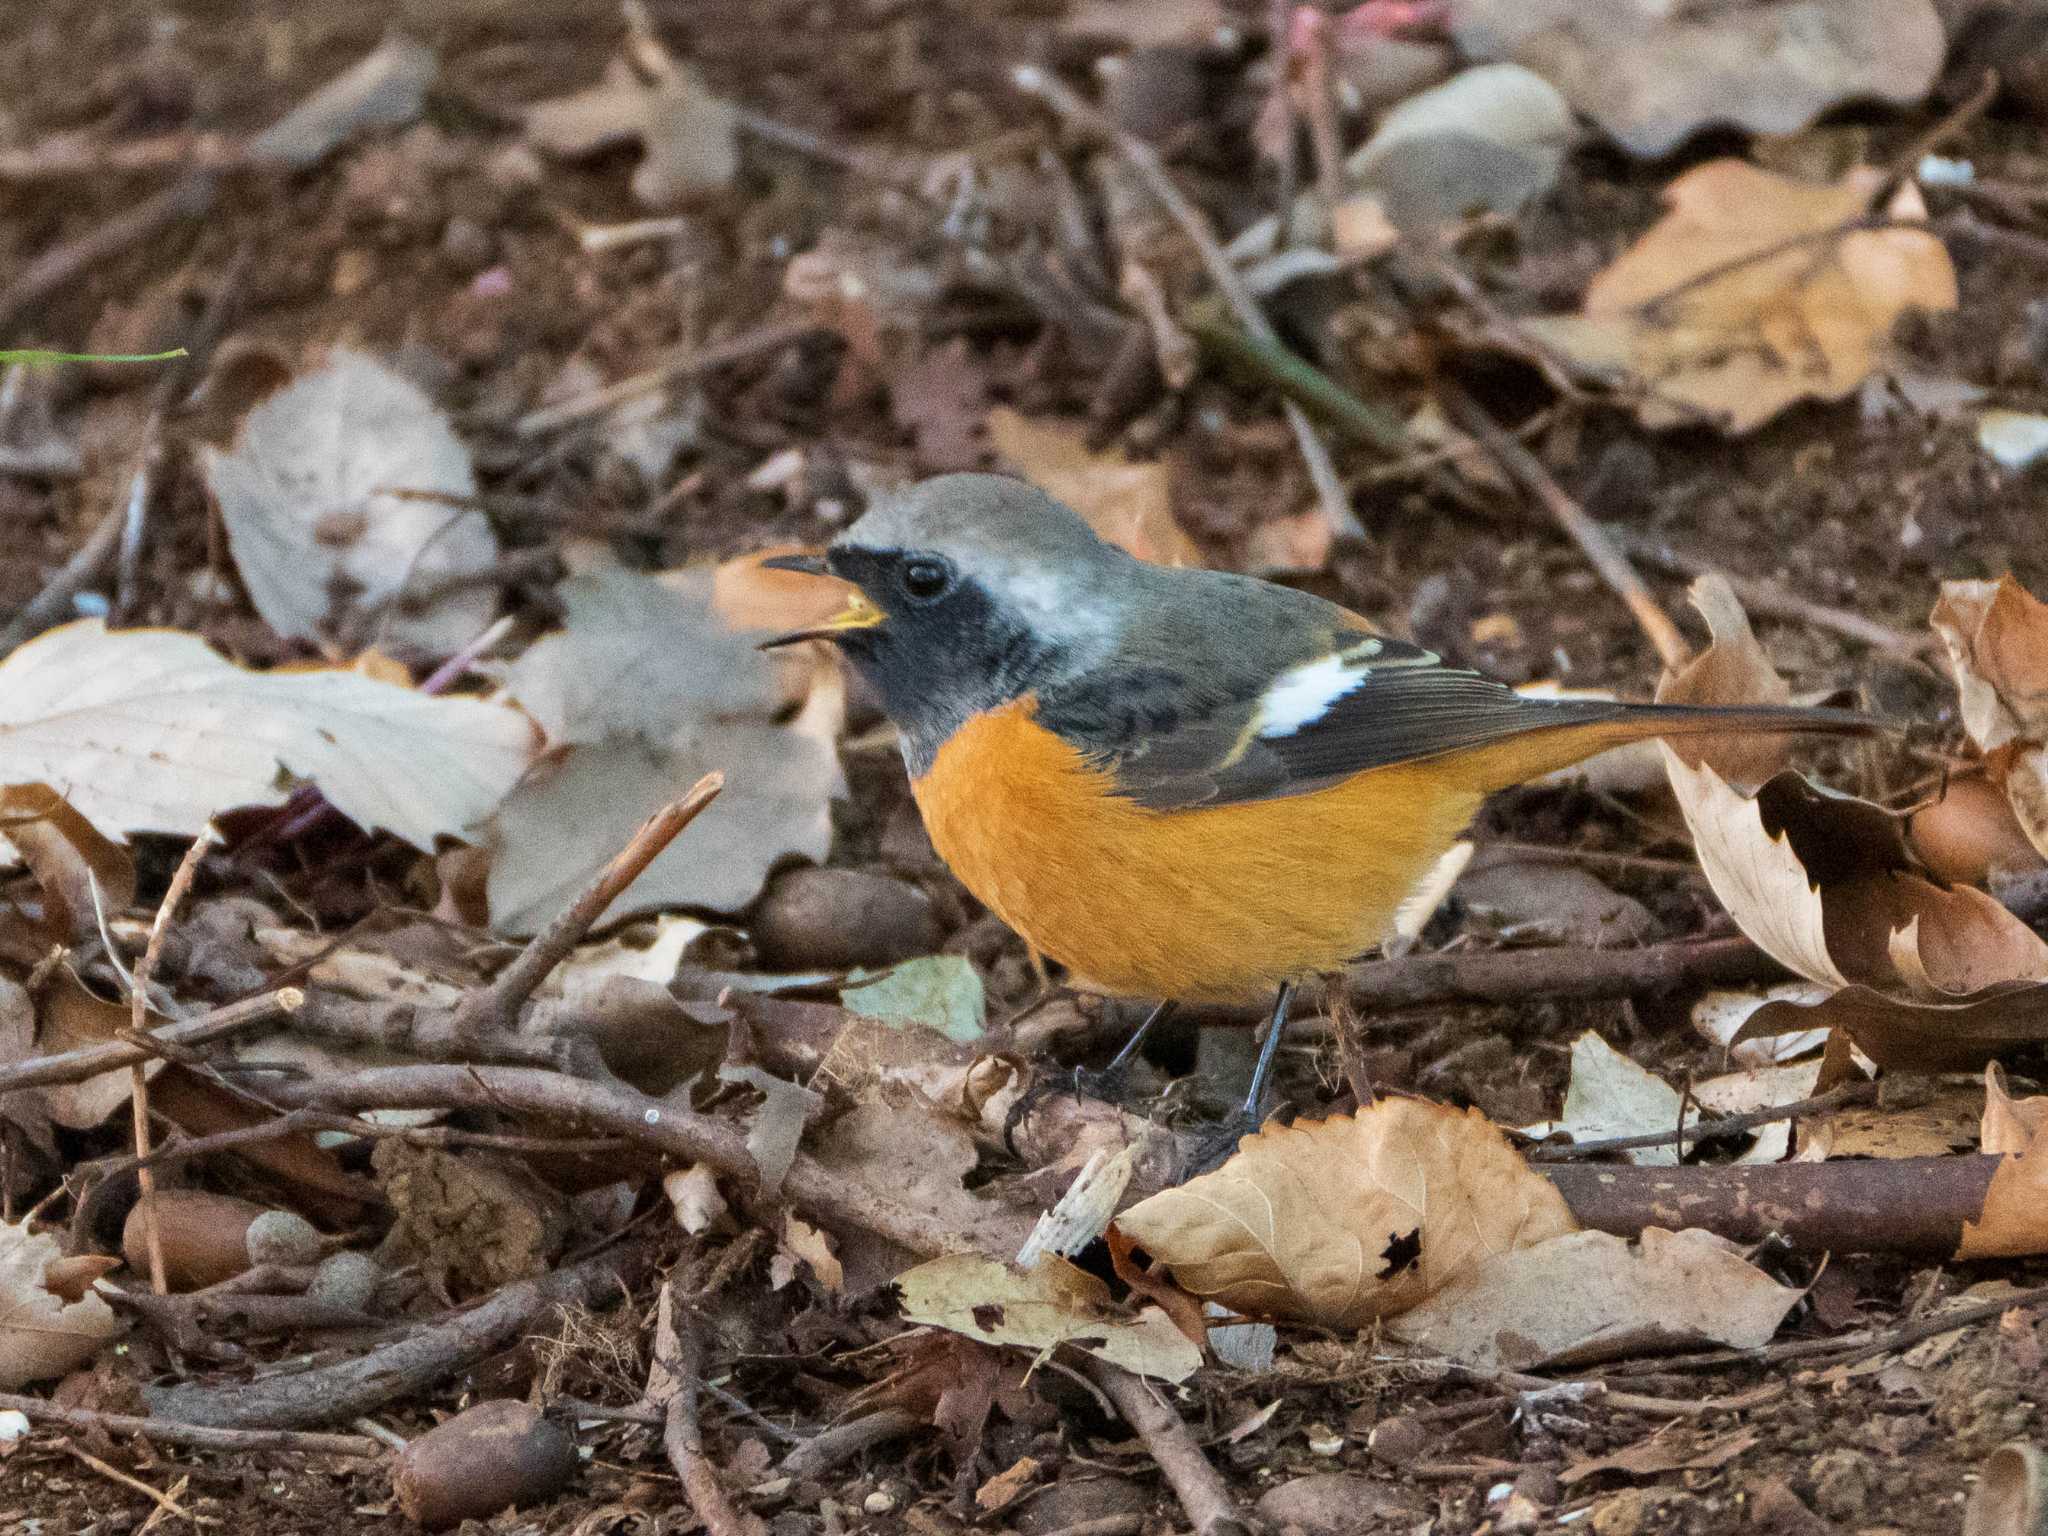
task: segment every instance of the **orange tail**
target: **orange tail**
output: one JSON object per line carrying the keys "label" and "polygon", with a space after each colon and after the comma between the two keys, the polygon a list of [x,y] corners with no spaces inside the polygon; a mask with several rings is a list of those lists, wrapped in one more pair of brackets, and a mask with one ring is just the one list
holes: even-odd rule
{"label": "orange tail", "polygon": [[1571,765],[1607,749],[1643,739],[1731,734],[1873,736],[1896,728],[1883,719],[1848,709],[1762,705],[1725,707],[1651,704],[1615,705],[1588,704],[1588,712],[1602,711],[1593,717],[1537,728],[1491,742],[1458,755],[1480,789],[1490,794]]}

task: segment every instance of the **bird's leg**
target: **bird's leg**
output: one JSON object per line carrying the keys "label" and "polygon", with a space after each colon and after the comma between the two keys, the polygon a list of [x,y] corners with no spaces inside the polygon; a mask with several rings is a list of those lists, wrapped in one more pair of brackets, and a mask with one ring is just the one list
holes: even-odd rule
{"label": "bird's leg", "polygon": [[1285,1028],[1290,1004],[1295,989],[1293,982],[1283,982],[1279,987],[1270,1019],[1240,1112],[1241,1116],[1255,1128],[1261,1123],[1264,1094]]}
{"label": "bird's leg", "polygon": [[[1150,1031],[1173,1011],[1174,1004],[1167,999],[1157,1004],[1104,1068],[1098,1071],[1076,1067],[1071,1074],[1071,1092],[1075,1098],[1092,1097],[1120,1104],[1128,1073]],[[1016,1128],[1038,1103],[1056,1091],[1054,1074],[1045,1073],[1016,1101],[1006,1118],[1005,1141],[1011,1143]]]}
{"label": "bird's leg", "polygon": [[1213,1170],[1235,1153],[1242,1138],[1256,1132],[1262,1127],[1265,1092],[1285,1025],[1295,986],[1291,983],[1281,984],[1244,1100],[1224,1119],[1195,1133],[1184,1161],[1182,1179],[1191,1178]]}

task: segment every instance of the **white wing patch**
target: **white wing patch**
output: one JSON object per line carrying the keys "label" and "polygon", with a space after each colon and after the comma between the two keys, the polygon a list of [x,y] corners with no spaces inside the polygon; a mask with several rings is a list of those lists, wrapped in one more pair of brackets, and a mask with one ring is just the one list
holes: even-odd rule
{"label": "white wing patch", "polygon": [[1340,700],[1359,688],[1372,673],[1364,658],[1376,655],[1383,647],[1378,639],[1369,639],[1347,649],[1289,669],[1279,675],[1261,698],[1253,734],[1262,740],[1290,736],[1323,717]]}

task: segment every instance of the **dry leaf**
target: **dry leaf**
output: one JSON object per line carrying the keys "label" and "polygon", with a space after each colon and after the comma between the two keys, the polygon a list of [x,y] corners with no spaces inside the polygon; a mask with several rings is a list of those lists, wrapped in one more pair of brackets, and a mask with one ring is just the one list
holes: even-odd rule
{"label": "dry leaf", "polygon": [[662,1187],[683,1230],[693,1236],[704,1232],[724,1218],[729,1208],[717,1187],[716,1172],[708,1164],[696,1163],[685,1169],[672,1170],[663,1176]]}
{"label": "dry leaf", "polygon": [[1981,1121],[1979,1143],[1982,1153],[1999,1155],[2025,1152],[2043,1130],[2048,1130],[2048,1096],[2036,1095],[2016,1100],[2009,1095],[2003,1069],[1995,1062],[1985,1068],[1985,1103]]}
{"label": "dry leaf", "polygon": [[2017,822],[2036,851],[2048,856],[2048,735],[2048,608],[2007,575],[1994,582],[1946,581],[1930,622],[1945,644],[1957,684],[1962,721],[1974,747],[1987,757],[1993,778],[2002,785]]}
{"label": "dry leaf", "polygon": [[1573,1230],[1573,1219],[1554,1187],[1528,1167],[1483,1114],[1391,1097],[1353,1116],[1270,1127],[1242,1142],[1236,1155],[1214,1172],[1148,1198],[1119,1216],[1117,1226],[1170,1270],[1182,1289],[1252,1316],[1297,1318],[1336,1328],[1357,1328],[1412,1307],[1488,1256]]}
{"label": "dry leaf", "polygon": [[1134,1316],[1121,1316],[1111,1304],[1109,1289],[1100,1279],[1055,1256],[1045,1256],[1027,1271],[976,1254],[958,1254],[926,1262],[897,1279],[904,1315],[912,1322],[941,1327],[987,1344],[1016,1346],[1041,1354],[1066,1343],[1137,1374],[1172,1382],[1182,1381],[1201,1365],[1201,1352],[1158,1307],[1145,1306]]}
{"label": "dry leaf", "polygon": [[1576,1457],[1559,1475],[1558,1482],[1565,1487],[1601,1472],[1617,1472],[1636,1477],[1649,1477],[1680,1470],[1712,1470],[1728,1464],[1757,1444],[1761,1437],[1756,1430],[1736,1429],[1700,1444],[1686,1434],[1668,1427],[1619,1451],[1595,1457]]}
{"label": "dry leaf", "polygon": [[[336,348],[324,364],[255,407],[243,422],[231,452],[201,445],[201,465],[226,529],[238,571],[259,614],[280,637],[358,646],[367,638],[405,656],[445,656],[471,641],[493,618],[499,597],[491,582],[447,590],[447,583],[487,570],[500,552],[490,521],[473,504],[476,487],[469,453],[439,409],[417,385],[364,354]],[[442,594],[417,611],[398,599],[437,587]]]}
{"label": "dry leaf", "polygon": [[717,1076],[722,1083],[748,1085],[763,1094],[763,1101],[749,1124],[747,1150],[755,1164],[760,1191],[764,1198],[776,1198],[798,1149],[806,1124],[824,1105],[823,1095],[797,1083],[776,1076],[753,1064],[737,1065],[728,1062],[720,1065]]}
{"label": "dry leaf", "polygon": [[10,843],[39,885],[45,901],[45,927],[54,941],[76,945],[95,937],[101,911],[110,918],[134,903],[134,863],[126,848],[105,837],[47,784],[27,783],[0,788],[0,850]]}
{"label": "dry leaf", "polygon": [[1515,63],[1481,64],[1407,98],[1388,112],[1374,133],[1345,163],[1347,177],[1377,200],[1384,220],[1401,231],[1421,231],[1483,211],[1511,215],[1551,187],[1576,132],[1570,108],[1561,94],[1545,79]]}
{"label": "dry leaf", "polygon": [[1229,17],[1219,0],[1079,0],[1061,23],[1062,30],[1072,34],[1113,38],[1132,48],[1208,42],[1229,24]]}
{"label": "dry leaf", "polygon": [[[52,1055],[112,1041],[132,1025],[130,1005],[101,998],[88,989],[68,966],[56,971],[39,994],[40,1026],[37,1039],[38,1055]],[[74,1082],[50,1085],[40,1090],[51,1117],[59,1124],[74,1130],[91,1129],[130,1104],[130,1073],[125,1067]],[[142,1063],[145,1075],[155,1077],[167,1063],[155,1057]],[[151,1025],[163,1022],[159,1016],[151,1015]]]}
{"label": "dry leaf", "polygon": [[580,159],[616,144],[639,141],[645,151],[632,179],[633,193],[647,206],[662,208],[729,186],[738,170],[737,113],[732,104],[710,92],[694,67],[663,55],[647,81],[628,59],[612,59],[598,85],[526,108],[526,136],[545,151],[567,159]]}
{"label": "dry leaf", "polygon": [[[12,978],[0,974],[0,1067],[24,1062],[33,1052],[36,1030],[35,1008],[26,990]],[[32,1145],[54,1158],[56,1151],[50,1108],[43,1089],[20,1089],[0,1094],[0,1119],[20,1130]]]}
{"label": "dry leaf", "polygon": [[1152,563],[1173,566],[1203,565],[1201,554],[1173,516],[1169,472],[1163,463],[1132,463],[1119,451],[1096,452],[1087,446],[1083,431],[1033,421],[1007,407],[998,407],[987,416],[987,429],[995,449],[1022,476],[1081,514],[1101,537]]}
{"label": "dry leaf", "polygon": [[1963,772],[1947,776],[1933,799],[1906,812],[1907,838],[1915,854],[1939,879],[1981,886],[2048,867],[2044,858],[2020,823],[2006,791],[1984,773]]}
{"label": "dry leaf", "polygon": [[439,837],[460,838],[503,797],[531,760],[534,740],[529,722],[514,710],[472,699],[424,695],[349,672],[257,673],[232,665],[195,636],[162,629],[108,633],[100,621],[88,619],[51,631],[0,661],[0,783],[44,783],[57,788],[98,831],[117,842],[140,830],[198,836],[218,811],[281,804],[300,780],[316,783],[332,806],[363,828],[385,828],[419,849],[431,849]]}
{"label": "dry leaf", "polygon": [[1483,1368],[1524,1368],[1541,1363],[1582,1364],[1641,1353],[1710,1344],[1749,1349],[1765,1344],[1804,1292],[1780,1285],[1744,1259],[1734,1243],[1697,1229],[1673,1232],[1651,1226],[1635,1243],[1605,1232],[1571,1232],[1488,1258],[1388,1326],[1394,1336]]}
{"label": "dry leaf", "polygon": [[827,1236],[792,1213],[785,1211],[779,1258],[785,1254],[809,1267],[818,1282],[828,1295],[836,1296],[844,1294],[845,1281],[843,1268]]}
{"label": "dry leaf", "polygon": [[1803,1007],[1823,1000],[1830,995],[1828,987],[1800,980],[1754,991],[1716,990],[1705,993],[1692,1007],[1689,1016],[1696,1031],[1709,1041],[1727,1050],[1731,1059],[1749,1067],[1766,1067],[1822,1050],[1828,1033],[1824,1028],[1757,1038],[1740,1038],[1742,1029],[1763,1006],[1777,1001]]}
{"label": "dry leaf", "polygon": [[[1718,706],[1760,704],[1789,705],[1792,691],[1764,653],[1736,596],[1724,577],[1711,573],[1693,582],[1688,598],[1707,623],[1711,644],[1685,665],[1664,675],[1655,694],[1658,703]],[[1673,750],[1691,767],[1707,762],[1728,782],[1758,785],[1785,766],[1793,746],[1792,737],[1756,734],[1723,738],[1701,738],[1673,743]]]}
{"label": "dry leaf", "polygon": [[[1699,1123],[1698,1107],[1687,1106],[1677,1090],[1612,1047],[1595,1031],[1583,1031],[1572,1044],[1570,1073],[1560,1119],[1523,1127],[1526,1134],[1541,1138],[1562,1132],[1577,1143],[1675,1129],[1682,1115],[1689,1130]],[[1641,1166],[1677,1164],[1679,1147],[1675,1144],[1628,1149],[1621,1154],[1625,1161]]]}
{"label": "dry leaf", "polygon": [[90,1360],[100,1347],[120,1331],[120,1323],[106,1302],[90,1291],[67,1300],[52,1287],[52,1270],[65,1262],[62,1248],[52,1235],[30,1232],[26,1223],[0,1223],[0,1390],[14,1391],[29,1383],[63,1375]]}
{"label": "dry leaf", "polygon": [[1888,1070],[1927,1072],[1974,1071],[2002,1055],[2048,1042],[2048,1011],[2039,985],[2023,985],[1988,988],[1976,996],[1942,1003],[1903,1000],[1864,986],[1849,986],[1808,1007],[1781,1001],[1768,1002],[1752,1014],[1736,1038],[1740,1043],[1787,1033],[1840,1028],[1872,1063]]}
{"label": "dry leaf", "polygon": [[438,58],[431,48],[394,34],[355,64],[320,87],[297,106],[250,141],[246,152],[250,160],[277,164],[296,170],[311,168],[355,133],[371,128],[400,126],[419,116],[438,71]]}
{"label": "dry leaf", "polygon": [[1462,54],[1470,59],[1513,58],[1556,84],[1573,104],[1636,156],[1661,156],[1707,125],[1726,123],[1752,132],[1781,134],[1797,130],[1838,104],[1872,97],[1902,104],[1919,100],[1933,84],[1945,56],[1944,33],[1931,0],[1750,0],[1741,4],[1674,4],[1669,0],[1453,0],[1450,28]]}
{"label": "dry leaf", "polygon": [[[724,770],[727,789],[607,910],[611,919],[668,906],[734,911],[753,901],[772,866],[794,855],[821,862],[831,848],[830,800],[844,789],[834,743],[844,716],[845,683],[838,667],[801,666],[790,672],[754,648],[758,634],[733,629],[719,613],[715,572],[694,569],[663,580],[601,566],[562,583],[566,628],[536,642],[510,669],[505,687],[542,723],[551,749],[486,824],[492,862],[486,889],[494,928],[511,933],[533,932],[567,904],[649,815],[708,770]],[[792,685],[809,686],[809,695],[793,719],[781,719]]]}
{"label": "dry leaf", "polygon": [[1704,416],[1732,433],[1751,430],[1797,400],[1844,398],[1878,368],[1892,324],[1909,309],[1952,310],[1958,301],[1954,269],[1938,236],[1920,230],[1892,228],[1831,234],[1858,218],[1884,181],[1883,172],[1863,166],[1832,187],[1803,184],[1736,160],[1717,160],[1685,172],[1666,189],[1667,215],[1591,284],[1579,314],[1525,320],[1527,332],[1593,370],[1622,370],[1648,386],[1635,409],[1647,427],[1673,426]]}
{"label": "dry leaf", "polygon": [[[863,1102],[816,1134],[813,1154],[823,1163],[870,1191],[873,1197],[929,1222],[932,1230],[958,1234],[979,1253],[1017,1253],[1033,1227],[1027,1213],[969,1191],[965,1182],[977,1165],[978,1155],[971,1132],[964,1124],[922,1104]],[[842,1248],[842,1257],[852,1269],[852,1260]]]}
{"label": "dry leaf", "polygon": [[1976,1489],[1971,1492],[1963,1521],[1962,1536],[2040,1536],[2048,1527],[2048,1456],[2038,1447],[2018,1440],[1998,1448],[1984,1462]]}
{"label": "dry leaf", "polygon": [[[2006,1152],[1993,1174],[1977,1221],[1964,1223],[1956,1259],[2028,1257],[2048,1253],[2048,1137],[2036,1130],[2024,1149]],[[2012,1126],[1999,1127],[2000,1139],[2009,1139]]]}

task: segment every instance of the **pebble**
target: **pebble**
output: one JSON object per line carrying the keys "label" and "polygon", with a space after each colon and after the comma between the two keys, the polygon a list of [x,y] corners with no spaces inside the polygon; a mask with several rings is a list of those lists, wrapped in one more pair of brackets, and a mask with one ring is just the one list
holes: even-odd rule
{"label": "pebble", "polygon": [[1258,1500],[1256,1516],[1273,1529],[1296,1527],[1309,1536],[1349,1536],[1370,1526],[1383,1515],[1396,1517],[1413,1512],[1395,1491],[1354,1474],[1328,1473],[1300,1477],[1271,1489]]}
{"label": "pebble", "polygon": [[1833,1521],[1852,1523],[1861,1520],[1867,1514],[1877,1483],[1876,1466],[1871,1457],[1862,1452],[1846,1448],[1838,1448],[1821,1453],[1808,1468],[1814,1492],[1814,1503],[1822,1515]]}
{"label": "pebble", "polygon": [[756,908],[750,929],[764,968],[796,971],[880,966],[937,952],[943,936],[930,899],[917,887],[885,875],[847,869],[805,868],[788,871],[774,882]]}

